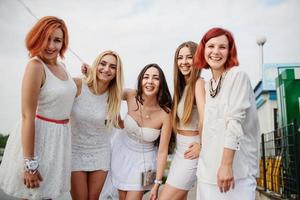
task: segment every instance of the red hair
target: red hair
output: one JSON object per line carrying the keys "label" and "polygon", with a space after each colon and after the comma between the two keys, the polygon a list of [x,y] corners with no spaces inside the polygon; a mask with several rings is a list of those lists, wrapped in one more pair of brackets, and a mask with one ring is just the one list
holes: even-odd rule
{"label": "red hair", "polygon": [[63,34],[63,44],[61,49],[59,53],[60,57],[63,58],[68,46],[68,31],[66,26],[63,20],[53,16],[46,16],[42,18],[31,28],[31,29],[28,33],[25,40],[27,50],[29,51],[29,56],[32,57],[36,56],[41,53],[40,52],[46,48],[48,41],[48,39],[55,29],[59,28],[62,30]]}
{"label": "red hair", "polygon": [[194,65],[198,68],[203,69],[201,68],[209,69],[210,67],[206,61],[204,56],[205,46],[205,45],[209,39],[223,35],[227,37],[229,44],[229,52],[228,57],[225,63],[225,68],[230,68],[234,66],[238,66],[239,64],[237,57],[237,52],[236,47],[233,36],[228,30],[222,28],[216,27],[211,29],[204,35],[199,44],[194,57]]}

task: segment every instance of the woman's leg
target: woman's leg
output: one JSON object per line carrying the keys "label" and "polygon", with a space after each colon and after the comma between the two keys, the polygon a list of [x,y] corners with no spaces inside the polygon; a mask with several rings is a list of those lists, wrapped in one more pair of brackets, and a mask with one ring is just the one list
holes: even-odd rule
{"label": "woman's leg", "polygon": [[98,170],[96,171],[88,172],[87,181],[88,179],[88,200],[98,200],[104,184],[106,179],[107,174],[108,172],[106,171]]}
{"label": "woman's leg", "polygon": [[126,199],[127,191],[119,190],[118,189],[119,195],[119,200],[125,200]]}
{"label": "woman's leg", "polygon": [[142,200],[142,196],[143,198],[144,191],[127,191],[126,198],[126,200]]}
{"label": "woman's leg", "polygon": [[168,184],[165,184],[159,197],[159,200],[183,200],[187,198],[188,191],[186,190],[182,190],[174,187]]}
{"label": "woman's leg", "polygon": [[87,177],[87,173],[83,171],[73,171],[71,175],[71,195],[73,200],[81,200],[88,199],[88,192]]}

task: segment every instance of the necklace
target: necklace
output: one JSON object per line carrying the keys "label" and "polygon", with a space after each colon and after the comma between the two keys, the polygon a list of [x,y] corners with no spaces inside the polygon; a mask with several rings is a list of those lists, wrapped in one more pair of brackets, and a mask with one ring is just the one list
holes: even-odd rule
{"label": "necklace", "polygon": [[226,72],[224,73],[219,77],[218,82],[218,83],[215,89],[213,87],[213,78],[211,78],[209,84],[209,89],[210,95],[213,99],[218,94],[221,88],[222,83],[226,74]]}
{"label": "necklace", "polygon": [[145,113],[145,110],[143,105],[141,105],[141,117],[143,117],[144,115],[145,119],[151,119],[151,115],[150,114],[152,113]]}

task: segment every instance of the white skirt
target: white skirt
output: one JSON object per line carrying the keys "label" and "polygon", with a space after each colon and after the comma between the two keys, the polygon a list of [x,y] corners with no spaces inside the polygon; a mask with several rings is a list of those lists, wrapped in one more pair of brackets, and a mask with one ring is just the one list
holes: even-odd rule
{"label": "white skirt", "polygon": [[256,179],[253,177],[250,177],[241,179],[235,181],[235,185],[234,189],[230,189],[229,191],[225,193],[221,193],[218,186],[214,184],[210,184],[201,182],[198,179],[197,186],[197,200],[221,200],[219,199],[226,200],[241,200],[239,199],[248,200],[255,200],[256,183]]}
{"label": "white skirt", "polygon": [[184,190],[189,190],[193,187],[196,182],[197,179],[196,174],[197,169],[198,159],[189,160],[184,158],[184,152],[188,149],[189,145],[195,142],[199,143],[200,139],[199,135],[195,136],[185,136],[180,134],[176,134],[176,148],[174,157],[172,161],[167,179],[166,183],[176,188]]}
{"label": "white skirt", "polygon": [[15,131],[10,134],[4,153],[1,165],[0,166],[0,188],[6,193],[17,198],[34,199],[55,199],[63,193],[70,191],[71,161],[71,137],[70,126],[52,123],[36,119],[35,124],[35,155],[38,156],[40,160],[38,169],[43,179],[39,188],[29,189],[23,184],[23,154],[21,140],[21,125],[19,125]]}
{"label": "white skirt", "polygon": [[150,190],[152,186],[144,187],[143,188],[141,180],[142,180],[141,174],[146,170],[156,170],[156,165],[157,147],[155,147],[153,143],[142,144],[128,137],[126,130],[120,130],[120,134],[116,136],[112,148],[111,172],[112,178],[112,182],[113,186],[120,190],[129,191],[139,191]]}
{"label": "white skirt", "polygon": [[[111,130],[111,132],[99,133],[98,137],[95,142],[93,139],[95,145],[90,145],[89,147],[87,142],[86,146],[85,146],[74,144],[74,141],[72,141],[72,171],[95,171],[100,170],[105,171],[109,171],[110,167],[111,157],[111,138],[112,132],[115,130]],[[82,144],[85,141],[81,141]],[[92,142],[90,141],[89,141],[90,144]]]}

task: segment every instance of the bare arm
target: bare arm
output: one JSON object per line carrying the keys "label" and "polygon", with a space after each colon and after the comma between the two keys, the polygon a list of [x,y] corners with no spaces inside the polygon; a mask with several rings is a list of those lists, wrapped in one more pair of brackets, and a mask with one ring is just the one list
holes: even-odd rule
{"label": "bare arm", "polygon": [[43,72],[43,67],[41,63],[37,61],[33,60],[27,64],[23,78],[22,85],[21,105],[22,113],[22,137],[23,157],[31,158],[35,156],[34,153],[35,128],[35,117],[40,90],[42,84],[44,71]]}
{"label": "bare arm", "polygon": [[[21,108],[22,110],[22,142],[23,154],[24,158],[31,160],[34,156],[35,132],[35,117],[39,95],[41,86],[42,86],[44,74],[44,70],[42,64],[36,60],[32,60],[27,64],[24,75],[22,83]],[[39,182],[42,181],[42,177],[37,169],[34,174],[28,171],[24,171],[23,176],[23,182],[28,188],[32,188],[39,187]]]}
{"label": "bare arm", "polygon": [[[165,116],[163,120],[163,125],[161,131],[160,141],[158,150],[157,161],[157,169],[156,180],[162,180],[163,175],[166,164],[168,153],[168,148],[170,139],[172,132],[171,119],[171,115],[170,113],[166,115]],[[157,197],[158,192],[159,184],[154,184],[154,185],[151,191],[151,196],[150,200],[158,198]]]}
{"label": "bare arm", "polygon": [[82,84],[82,79],[78,78],[73,78],[74,81],[77,87],[76,97],[77,97],[81,94]]}
{"label": "bare arm", "polygon": [[199,133],[201,137],[203,126],[204,113],[205,99],[205,84],[204,80],[200,78],[200,79],[197,80],[195,87],[195,96],[196,102],[199,118]]}

